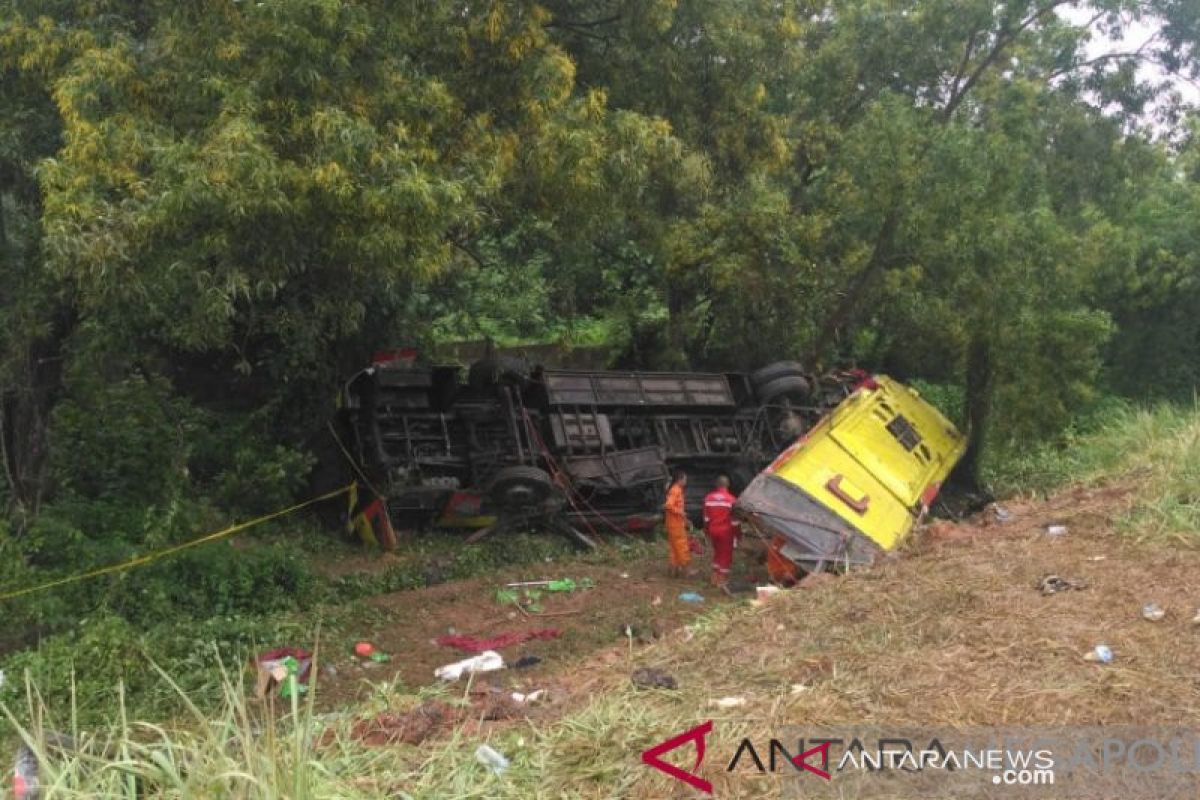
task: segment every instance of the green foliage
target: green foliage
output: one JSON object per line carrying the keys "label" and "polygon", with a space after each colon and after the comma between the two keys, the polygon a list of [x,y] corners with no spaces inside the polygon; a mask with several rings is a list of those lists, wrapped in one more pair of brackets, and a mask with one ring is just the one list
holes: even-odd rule
{"label": "green foliage", "polygon": [[[70,497],[101,498],[115,506],[137,507],[168,503],[177,498],[187,481],[186,470],[190,447],[199,430],[200,417],[183,398],[174,397],[166,380],[134,376],[117,382],[80,386],[54,411],[51,468],[60,490]],[[112,528],[102,526],[104,532],[117,532]]]}
{"label": "green foliage", "polygon": [[[1198,70],[1194,2],[1102,0],[1087,24],[1028,0],[859,0],[791,5],[765,0],[561,0],[461,3],[301,0],[200,5],[0,0],[0,366],[0,495],[11,515],[0,540],[5,585],[20,585],[130,557],[295,501],[312,462],[303,445],[327,418],[337,385],[376,346],[472,338],[606,344],[627,367],[741,369],[798,356],[814,369],[849,362],[913,379],[971,433],[970,474],[981,463],[1003,487],[1041,465],[1045,444],[1083,435],[1071,422],[1109,392],[1187,400],[1200,380],[1199,135],[1191,111],[1139,77],[1132,58],[1092,59],[1087,40],[1130,14],[1162,31],[1143,54],[1193,76]],[[55,628],[98,607],[140,627],[186,614],[275,614],[323,596],[346,598],[465,575],[554,546],[510,541],[456,552],[431,575],[414,565],[329,587],[313,579],[283,545],[240,552],[216,546],[123,578],[107,578],[19,606],[13,620]],[[1160,513],[1178,525],[1190,503],[1181,489]]]}
{"label": "green foliage", "polygon": [[990,464],[991,479],[999,491],[1044,494],[1068,484],[1109,481],[1132,490],[1132,504],[1119,523],[1126,532],[1138,538],[1168,538],[1193,547],[1197,544],[1196,531],[1200,529],[1200,500],[1196,488],[1200,482],[1200,407],[1164,404],[1143,408],[1115,398],[1099,403],[1058,439],[1032,448],[1000,450]]}

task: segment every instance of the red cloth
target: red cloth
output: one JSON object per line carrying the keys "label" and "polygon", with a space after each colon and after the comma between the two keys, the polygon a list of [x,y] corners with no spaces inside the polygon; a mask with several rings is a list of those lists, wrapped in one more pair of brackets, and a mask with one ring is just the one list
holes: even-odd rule
{"label": "red cloth", "polygon": [[739,525],[733,515],[733,508],[736,497],[725,488],[718,488],[706,495],[703,506],[703,514],[706,532],[710,537],[733,536],[738,532]]}
{"label": "red cloth", "polygon": [[462,635],[447,635],[439,637],[434,641],[440,646],[452,647],[470,653],[477,653],[489,650],[495,650],[534,639],[542,639],[546,640],[558,638],[563,632],[559,629],[542,629],[528,632],[509,632],[487,639],[479,639],[475,637]]}

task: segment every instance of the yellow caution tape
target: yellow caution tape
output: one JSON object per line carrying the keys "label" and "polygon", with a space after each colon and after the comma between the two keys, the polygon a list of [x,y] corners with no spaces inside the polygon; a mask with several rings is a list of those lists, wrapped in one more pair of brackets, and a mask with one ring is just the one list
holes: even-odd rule
{"label": "yellow caution tape", "polygon": [[162,558],[184,550],[224,538],[246,529],[288,514],[313,504],[347,493],[354,487],[353,483],[341,488],[251,520],[233,525],[220,531],[213,532],[187,542],[137,557],[126,561],[8,593],[0,594],[0,602],[43,591],[51,588],[143,566]]}

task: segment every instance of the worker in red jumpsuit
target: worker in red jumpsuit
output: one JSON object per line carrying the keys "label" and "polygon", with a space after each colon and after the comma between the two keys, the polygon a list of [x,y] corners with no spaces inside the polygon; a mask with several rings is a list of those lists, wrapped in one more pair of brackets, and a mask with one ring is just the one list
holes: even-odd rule
{"label": "worker in red jumpsuit", "polygon": [[736,540],[740,533],[740,527],[733,515],[733,507],[736,499],[729,489],[730,482],[726,476],[719,476],[713,491],[706,495],[703,506],[703,515],[705,530],[713,549],[713,563],[712,584],[728,592],[727,583],[733,560],[733,552]]}

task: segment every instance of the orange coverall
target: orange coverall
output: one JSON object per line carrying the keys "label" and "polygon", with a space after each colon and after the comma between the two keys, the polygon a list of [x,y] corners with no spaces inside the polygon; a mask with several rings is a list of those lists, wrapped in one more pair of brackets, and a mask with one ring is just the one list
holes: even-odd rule
{"label": "orange coverall", "polygon": [[673,483],[668,491],[665,506],[665,524],[669,549],[669,559],[671,566],[683,568],[689,566],[691,557],[686,527],[686,520],[684,504],[684,490],[679,484]]}

